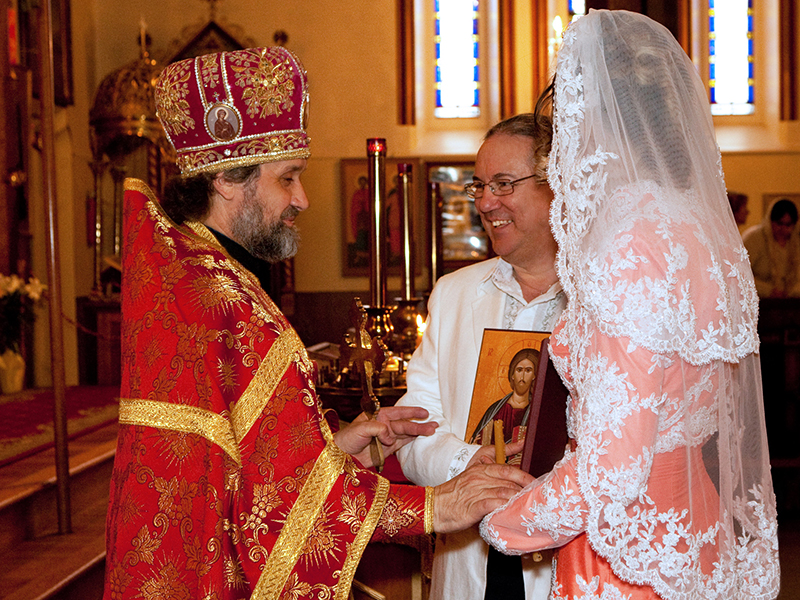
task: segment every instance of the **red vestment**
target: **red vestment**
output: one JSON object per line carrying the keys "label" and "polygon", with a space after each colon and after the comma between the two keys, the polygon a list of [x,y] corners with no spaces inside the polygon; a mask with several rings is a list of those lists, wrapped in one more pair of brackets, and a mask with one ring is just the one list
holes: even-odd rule
{"label": "red vestment", "polygon": [[368,541],[424,533],[425,489],[420,487],[390,485],[384,478],[360,467],[336,446],[319,407],[312,376],[312,365],[295,331],[248,271],[231,258],[203,225],[177,226],[165,216],[150,190],[142,182],[127,179],[124,206],[122,369],[120,427],[107,522],[107,557],[105,599],[138,598],[152,599],[347,598],[356,565]]}

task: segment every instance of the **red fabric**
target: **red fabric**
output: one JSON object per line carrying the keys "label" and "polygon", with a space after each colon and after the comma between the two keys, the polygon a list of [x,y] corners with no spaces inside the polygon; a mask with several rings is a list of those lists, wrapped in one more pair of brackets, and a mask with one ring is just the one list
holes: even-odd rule
{"label": "red fabric", "polygon": [[[125,401],[121,405],[121,425],[107,523],[108,550],[105,598],[248,598],[262,579],[271,584],[270,559],[282,554],[274,548],[295,507],[305,516],[303,498],[322,499],[320,510],[298,521],[312,526],[306,535],[287,540],[287,551],[300,550],[296,562],[292,561],[282,593],[294,599],[323,597],[340,585],[349,585],[348,554],[361,552],[354,541],[363,528],[374,527],[373,539],[420,534],[424,528],[424,489],[392,485],[385,500],[377,493],[383,478],[359,468],[348,458],[332,476],[330,492],[310,491],[317,467],[335,463],[318,459],[331,438],[314,391],[312,365],[288,322],[248,272],[202,239],[174,227],[140,191],[126,190],[123,302],[123,397],[144,408],[146,423],[126,424]],[[237,431],[233,451],[208,433],[208,428],[239,424],[254,399],[260,408],[251,426]],[[169,423],[157,424],[153,411],[168,406]],[[192,424],[205,422],[207,429],[186,430],[172,420]],[[182,417],[188,410],[202,409],[193,421]],[[370,522],[370,510],[374,504],[381,519]],[[230,452],[241,454],[240,465]],[[261,377],[277,369],[277,376]],[[275,387],[263,384],[274,379]]]}

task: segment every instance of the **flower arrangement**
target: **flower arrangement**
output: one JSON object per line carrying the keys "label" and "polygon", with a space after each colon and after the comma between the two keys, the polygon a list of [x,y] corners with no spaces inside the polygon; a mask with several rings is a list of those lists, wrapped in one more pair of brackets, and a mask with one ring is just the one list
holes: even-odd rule
{"label": "flower arrangement", "polygon": [[23,325],[33,321],[34,316],[33,307],[42,297],[46,289],[37,278],[31,277],[27,283],[17,275],[11,275],[7,276],[0,274],[0,356],[9,350],[19,353],[22,335]]}

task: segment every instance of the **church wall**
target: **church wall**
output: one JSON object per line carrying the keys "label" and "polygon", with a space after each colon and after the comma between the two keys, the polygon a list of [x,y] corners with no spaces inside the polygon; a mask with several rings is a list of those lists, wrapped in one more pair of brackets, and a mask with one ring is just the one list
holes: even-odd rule
{"label": "church wall", "polygon": [[800,194],[800,152],[794,151],[784,152],[739,152],[723,153],[722,161],[725,174],[726,187],[730,190],[748,195],[748,205],[749,213],[746,227],[757,224],[761,221],[765,208],[763,201],[763,194]]}

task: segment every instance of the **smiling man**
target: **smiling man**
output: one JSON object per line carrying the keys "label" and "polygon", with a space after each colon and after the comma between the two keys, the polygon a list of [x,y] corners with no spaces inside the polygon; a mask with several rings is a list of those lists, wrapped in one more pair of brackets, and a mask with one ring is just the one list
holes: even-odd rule
{"label": "smiling man", "polygon": [[[372,471],[368,444],[377,436],[388,455],[417,435],[431,435],[437,424],[412,421],[428,416],[424,409],[387,407],[372,421],[363,416],[333,434],[322,414],[314,387],[315,369],[296,333],[262,285],[270,264],[294,256],[299,241],[294,218],[309,205],[301,180],[310,153],[305,121],[308,98],[306,74],[296,57],[284,48],[254,48],[184,60],[166,67],[156,86],[156,106],[165,131],[176,150],[181,176],[170,185],[162,204],[142,181],[125,181],[122,305],[123,370],[118,439],[107,520],[106,600],[145,598],[265,599],[346,598],[360,556],[369,541],[434,532],[446,532],[469,527],[533,480],[507,465],[481,465],[438,487],[395,486]],[[212,119],[225,110],[233,131],[217,132]]]}
{"label": "smiling man", "polygon": [[[474,201],[497,257],[446,275],[437,282],[428,304],[428,322],[422,342],[410,362],[407,376],[408,392],[398,404],[402,406],[423,406],[440,426],[432,436],[416,439],[397,453],[406,477],[420,485],[437,485],[458,475],[470,466],[494,458],[494,447],[467,443],[467,424],[481,343],[485,328],[551,331],[566,303],[554,267],[556,247],[549,225],[549,207],[553,195],[547,183],[547,167],[552,131],[550,117],[523,113],[499,123],[488,132],[477,154],[473,181],[464,190]],[[548,597],[551,565],[528,558],[507,557],[489,549],[474,528],[462,532],[437,537],[434,558],[431,600],[542,599]],[[506,445],[507,456],[521,451],[522,443]]]}

